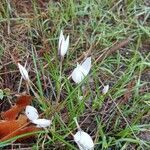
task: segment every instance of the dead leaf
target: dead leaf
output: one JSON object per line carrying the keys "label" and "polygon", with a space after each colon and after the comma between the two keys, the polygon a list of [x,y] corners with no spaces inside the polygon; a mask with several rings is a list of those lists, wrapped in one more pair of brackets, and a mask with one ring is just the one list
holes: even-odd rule
{"label": "dead leaf", "polygon": [[24,115],[20,115],[20,117],[16,120],[1,120],[0,123],[0,140],[1,142],[1,138],[2,138],[13,132],[21,127],[25,124],[27,123],[27,117]]}
{"label": "dead leaf", "polygon": [[[17,139],[17,142],[20,142],[25,140],[29,138],[33,138],[35,136],[35,132],[38,131],[43,130],[40,128],[38,128],[34,126],[27,126],[27,127],[19,129],[19,130],[14,131],[14,132],[9,134],[9,135],[6,136],[1,139],[0,138],[1,143],[3,141],[5,141],[12,138],[20,135],[27,134],[27,133],[31,135],[27,135],[21,138]],[[30,134],[31,133],[33,134]]]}
{"label": "dead leaf", "polygon": [[[0,142],[7,140],[20,135],[28,133],[32,133],[33,132],[43,130],[39,128],[38,129],[35,125],[31,125],[29,121],[28,123],[28,119],[27,116],[24,115],[19,115],[21,112],[26,106],[30,104],[32,97],[28,95],[23,95],[19,97],[15,105],[11,108],[5,112],[2,112],[1,115],[4,120],[0,120]],[[17,141],[21,141],[29,138],[34,137],[35,133],[28,135],[24,137],[17,139]],[[17,118],[18,116],[18,119]]]}
{"label": "dead leaf", "polygon": [[17,104],[8,110],[9,111],[3,112],[1,114],[1,118],[2,116],[3,120],[15,120],[20,112],[28,105],[30,104],[32,97],[29,95],[23,95],[19,97],[16,103]]}
{"label": "dead leaf", "polygon": [[15,135],[22,135],[28,133],[32,133],[34,134],[26,135],[26,136],[19,139],[16,141],[19,142],[25,140],[29,138],[34,137],[35,133],[33,133],[37,131],[44,130],[42,128],[38,128],[35,126],[30,126],[26,127],[18,131],[19,132]]}
{"label": "dead leaf", "polygon": [[20,96],[17,101],[16,104],[17,105],[22,106],[20,107],[25,107],[31,103],[32,96],[28,95],[22,95],[24,96]]}

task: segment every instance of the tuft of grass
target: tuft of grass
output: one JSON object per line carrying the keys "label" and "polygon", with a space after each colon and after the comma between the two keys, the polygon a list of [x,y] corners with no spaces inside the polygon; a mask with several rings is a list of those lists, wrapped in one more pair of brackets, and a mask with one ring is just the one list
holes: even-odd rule
{"label": "tuft of grass", "polygon": [[[12,97],[18,90],[20,79],[20,75],[16,66],[14,65],[16,60],[23,64],[27,62],[30,78],[34,84],[33,88],[38,96],[34,99],[33,104],[48,118],[53,117],[53,122],[51,127],[39,134],[36,143],[32,143],[33,149],[49,148],[60,149],[78,149],[73,140],[72,134],[76,133],[76,126],[73,120],[74,116],[78,118],[81,128],[92,136],[95,144],[95,149],[119,149],[123,150],[130,149],[149,149],[150,145],[149,131],[150,127],[149,123],[150,69],[150,39],[150,24],[149,20],[150,14],[150,8],[146,2],[141,0],[118,1],[100,0],[90,0],[75,1],[71,0],[57,1],[46,1],[42,2],[33,0],[29,2],[23,1],[16,3],[13,1],[1,0],[0,9],[0,89],[5,90],[6,88],[11,90],[9,95],[4,95],[4,100],[1,100],[2,105],[10,96]],[[92,68],[90,73],[80,85],[75,85],[69,77],[77,62],[81,62],[88,55],[92,55]],[[57,51],[58,47],[58,38],[61,30],[64,30],[65,35],[69,34],[71,39],[68,53],[64,60],[62,67],[62,71],[60,71],[60,62]],[[110,84],[110,89],[106,95],[102,95],[101,90],[105,84]],[[20,92],[27,91],[24,81],[22,81]],[[122,40],[129,39],[129,41],[123,46],[115,46],[120,44]],[[1,111],[5,106],[0,106]],[[31,90],[29,94],[33,94]]]}

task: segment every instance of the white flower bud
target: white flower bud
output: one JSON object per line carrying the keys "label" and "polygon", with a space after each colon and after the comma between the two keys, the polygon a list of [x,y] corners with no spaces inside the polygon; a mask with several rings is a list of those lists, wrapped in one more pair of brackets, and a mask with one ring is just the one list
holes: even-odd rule
{"label": "white flower bud", "polygon": [[75,116],[74,120],[78,129],[77,133],[73,136],[74,138],[74,140],[77,144],[80,150],[94,150],[94,143],[90,135],[83,131],[82,130],[79,125],[77,121],[77,119]]}
{"label": "white flower bud", "polygon": [[64,58],[65,53],[66,54],[69,47],[69,34],[66,39],[65,41],[65,38],[62,31],[61,31],[59,39],[58,52],[62,58],[63,56]]}
{"label": "white flower bud", "polygon": [[102,93],[105,94],[107,93],[109,89],[109,85],[108,85],[104,86],[104,88],[102,89]]}
{"label": "white flower bud", "polygon": [[18,62],[18,67],[20,72],[23,79],[29,82],[30,81],[28,73],[24,66],[23,66],[19,63]]}
{"label": "white flower bud", "polygon": [[77,66],[73,71],[71,75],[72,78],[75,83],[80,83],[85,77],[86,76],[87,76],[91,68],[91,57],[89,57],[81,64],[77,64]]}
{"label": "white flower bud", "polygon": [[74,136],[74,140],[77,144],[80,150],[93,150],[94,148],[94,144],[92,139],[90,135],[85,132],[81,130],[79,130]]}

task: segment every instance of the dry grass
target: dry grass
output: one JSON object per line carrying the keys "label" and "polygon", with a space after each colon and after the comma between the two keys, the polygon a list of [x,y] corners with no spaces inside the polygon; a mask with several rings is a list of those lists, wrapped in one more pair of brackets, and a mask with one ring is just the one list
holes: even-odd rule
{"label": "dry grass", "polygon": [[[22,143],[18,149],[47,149],[77,149],[70,132],[75,133],[76,129],[72,118],[76,116],[82,129],[90,134],[94,140],[95,144],[95,149],[134,149],[149,149],[150,145],[149,140],[149,123],[150,69],[149,70],[150,62],[150,7],[148,2],[140,0],[128,1],[110,1],[106,0],[98,1],[94,0],[72,1],[74,0],[66,1],[56,0],[58,1],[41,0],[37,1],[15,0],[10,1],[6,0],[2,0],[0,7],[0,89],[4,92],[4,97],[0,102],[0,110],[7,110],[13,102],[13,99],[18,92],[28,92],[26,86],[25,82],[20,80],[21,77],[18,69],[16,63],[26,64],[29,71],[30,78],[34,84],[36,93],[39,95],[39,99],[35,98],[33,105],[38,108],[40,112],[45,112],[45,117],[49,118],[54,117],[52,126],[47,132],[39,134],[36,141],[26,147]],[[92,55],[92,68],[90,74],[82,85],[76,86],[71,79],[67,80],[77,62],[81,62],[88,55]],[[65,35],[69,34],[71,38],[69,52],[64,61],[62,73],[62,78],[60,81],[59,62],[57,54],[58,37],[61,29],[64,29]],[[105,84],[110,84],[110,89],[107,95],[102,95],[101,90]],[[64,85],[61,91],[59,103],[55,103],[63,83]],[[9,149],[17,149],[12,143]],[[80,96],[83,96],[83,101],[80,100]],[[6,148],[0,142],[1,147]],[[32,90],[29,94],[33,95]]]}

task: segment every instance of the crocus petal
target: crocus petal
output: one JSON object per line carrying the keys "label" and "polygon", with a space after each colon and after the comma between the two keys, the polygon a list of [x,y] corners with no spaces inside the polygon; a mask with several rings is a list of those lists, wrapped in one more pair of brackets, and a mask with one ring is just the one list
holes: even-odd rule
{"label": "crocus petal", "polygon": [[77,66],[80,71],[81,72],[83,72],[81,73],[85,76],[84,77],[88,74],[87,70],[82,67],[82,65],[77,65]]}
{"label": "crocus petal", "polygon": [[32,106],[28,105],[27,107],[26,105],[25,113],[29,120],[32,121],[39,118],[39,115],[37,110],[35,110],[37,109]]}
{"label": "crocus petal", "polygon": [[24,80],[29,81],[29,76],[27,70],[24,68],[26,67],[24,67],[19,63],[18,62],[18,67],[22,77]]}
{"label": "crocus petal", "polygon": [[104,88],[102,89],[102,93],[105,94],[107,93],[109,89],[109,85],[108,85],[104,86]]}
{"label": "crocus petal", "polygon": [[58,50],[60,50],[61,44],[65,39],[64,38],[63,31],[61,30],[59,38],[59,41]]}
{"label": "crocus petal", "polygon": [[94,144],[92,139],[90,135],[85,132],[81,130],[79,130],[74,136],[74,140],[77,144],[78,145],[80,150],[93,150],[94,148]]}
{"label": "crocus petal", "polygon": [[65,42],[66,44],[66,52],[68,50],[69,46],[69,35],[68,35]]}
{"label": "crocus petal", "polygon": [[89,72],[91,68],[91,57],[90,57],[86,58],[86,59],[81,65],[85,71],[84,75],[87,75]]}
{"label": "crocus petal", "polygon": [[32,123],[36,124],[38,128],[45,128],[50,126],[52,122],[50,121],[52,120],[42,119],[34,119],[36,120],[32,120]]}
{"label": "crocus petal", "polygon": [[75,83],[79,84],[84,78],[84,74],[81,70],[83,69],[81,69],[82,67],[81,66],[77,66],[73,71],[71,75],[72,78]]}
{"label": "crocus petal", "polygon": [[62,57],[64,57],[65,53],[66,54],[69,47],[69,34],[66,39],[66,41],[64,36],[62,31],[63,30],[61,30],[59,38],[58,50],[58,54]]}
{"label": "crocus petal", "polygon": [[60,54],[63,58],[64,56],[67,52],[69,45],[69,36],[67,36],[67,39],[63,41],[62,41],[60,49]]}
{"label": "crocus petal", "polygon": [[80,83],[85,77],[86,76],[87,76],[90,70],[91,66],[91,57],[89,57],[80,65],[81,64],[77,64],[77,66],[73,71],[71,75],[72,78],[75,83]]}

